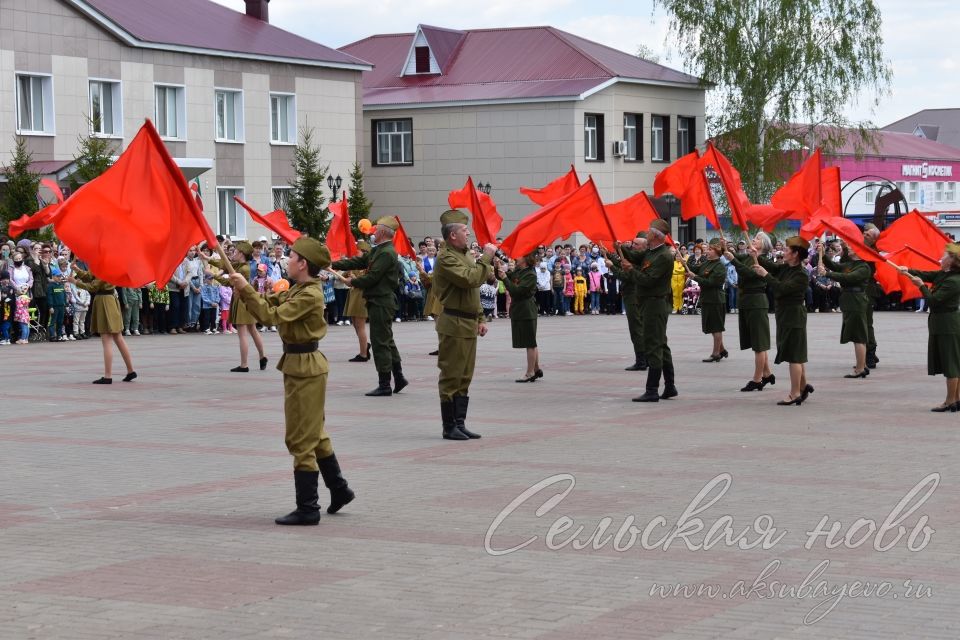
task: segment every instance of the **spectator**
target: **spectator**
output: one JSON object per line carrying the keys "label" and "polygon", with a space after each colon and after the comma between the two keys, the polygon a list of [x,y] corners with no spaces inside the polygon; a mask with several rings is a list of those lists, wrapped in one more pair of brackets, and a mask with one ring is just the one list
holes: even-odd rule
{"label": "spectator", "polygon": [[287,267],[289,259],[284,252],[284,245],[279,241],[273,245],[273,251],[269,259],[269,268],[268,273],[270,277],[274,282],[287,277]]}
{"label": "spectator", "polygon": [[221,321],[221,329],[224,334],[232,334],[237,332],[230,321],[230,309],[232,300],[233,290],[230,286],[219,286],[219,292],[220,300],[219,304]]}
{"label": "spectator", "polygon": [[10,279],[18,295],[25,293],[29,295],[33,292],[33,271],[25,261],[25,257],[24,250],[19,249],[13,254],[12,263],[14,268],[10,272]]}
{"label": "spectator", "polygon": [[58,266],[52,264],[48,282],[47,298],[49,306],[48,339],[51,342],[67,340],[64,329],[67,297],[62,275]]}
{"label": "spectator", "polygon": [[553,300],[554,315],[563,315],[564,311],[564,292],[565,282],[562,262],[556,261],[552,270],[552,278]]}
{"label": "spectator", "polygon": [[563,267],[564,289],[564,297],[563,301],[564,315],[569,316],[573,315],[571,310],[575,293],[574,282],[570,267]]}
{"label": "spectator", "polygon": [[33,245],[33,251],[25,256],[26,265],[33,271],[32,298],[32,303],[37,309],[39,323],[43,326],[47,326],[49,319],[49,306],[47,298],[47,293],[51,268],[52,249],[51,245],[45,243],[41,245]]}
{"label": "spectator", "polygon": [[149,299],[153,317],[154,334],[164,334],[169,333],[167,321],[170,307],[170,292],[166,283],[162,285],[158,285],[155,283],[150,285]]}
{"label": "spectator", "polygon": [[220,289],[219,284],[213,279],[213,274],[209,272],[204,272],[204,282],[201,288],[201,303],[200,326],[205,335],[218,334],[217,323],[218,310],[220,302]]}
{"label": "spectator", "polygon": [[20,332],[19,339],[15,340],[12,344],[27,344],[29,341],[30,327],[30,320],[29,307],[31,300],[29,296],[25,293],[21,293],[16,299],[14,315],[14,321]]}
{"label": "spectator", "polygon": [[187,331],[197,331],[201,307],[201,291],[203,267],[196,245],[189,248],[187,256],[184,261],[185,277],[187,284],[185,291],[185,323]]}
{"label": "spectator", "polygon": [[587,279],[583,274],[582,266],[575,269],[574,284],[574,313],[577,315],[584,315],[584,303],[588,290]]}
{"label": "spectator", "polygon": [[89,337],[86,331],[86,319],[91,303],[91,296],[89,292],[76,286],[74,283],[68,283],[73,301],[74,306],[73,333],[74,339],[86,339]]}
{"label": "spectator", "polygon": [[344,314],[349,293],[349,286],[338,276],[334,273],[332,282],[335,296],[335,321],[338,326],[350,325],[350,321]]}
{"label": "spectator", "polygon": [[120,298],[123,304],[123,335],[126,336],[134,335],[139,336],[140,316],[140,311],[143,307],[143,300],[140,288],[121,288]]}
{"label": "spectator", "polygon": [[0,345],[11,345],[10,332],[16,309],[16,303],[17,293],[11,280],[9,270],[2,264],[0,264]]}
{"label": "spectator", "polygon": [[[591,298],[590,311],[591,315],[599,315],[600,311],[600,298],[602,287],[602,277],[598,262],[592,262],[588,276],[588,288]],[[598,260],[599,255],[597,254]]]}
{"label": "spectator", "polygon": [[550,315],[553,311],[553,293],[551,289],[552,285],[551,275],[545,261],[541,261],[535,268],[536,280],[537,285],[536,298],[539,315]]}
{"label": "spectator", "polygon": [[726,266],[726,292],[728,313],[737,313],[738,306],[737,302],[738,296],[738,275],[734,264],[725,257],[720,257]]}
{"label": "spectator", "polygon": [[183,317],[185,302],[185,295],[188,285],[185,262],[184,260],[176,269],[170,281],[166,284],[165,288],[168,294],[166,307],[167,311],[164,326],[169,329],[169,333],[174,334],[186,333],[181,328],[183,324]]}
{"label": "spectator", "polygon": [[672,274],[671,282],[673,309],[673,313],[678,314],[683,305],[683,293],[686,283],[686,265],[683,256],[682,246],[681,250],[676,253],[674,257],[674,266]]}
{"label": "spectator", "polygon": [[485,319],[489,321],[493,320],[495,316],[497,288],[497,280],[494,275],[490,275],[486,282],[480,286],[479,290],[481,306]]}

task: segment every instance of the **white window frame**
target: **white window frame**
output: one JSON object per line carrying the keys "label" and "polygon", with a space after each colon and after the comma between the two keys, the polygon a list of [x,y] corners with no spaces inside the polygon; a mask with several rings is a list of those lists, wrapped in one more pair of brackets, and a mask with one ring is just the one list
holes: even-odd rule
{"label": "white window frame", "polygon": [[[268,102],[270,118],[270,143],[274,145],[296,145],[297,141],[297,117],[296,94],[279,92],[270,92],[268,98]],[[287,118],[287,141],[280,136],[274,137],[274,98],[283,98],[288,99],[286,104]],[[278,122],[278,134],[280,133],[281,125],[279,118],[279,109],[277,118]]]}
{"label": "white window frame", "polygon": [[908,203],[919,203],[919,181],[910,181],[908,189]]}
{"label": "white window frame", "polygon": [[[241,186],[218,185],[216,188],[217,198],[217,226],[218,234],[235,238],[241,238],[246,236],[246,213],[234,199],[233,201],[233,196],[237,196],[245,200],[245,188]],[[234,214],[235,224],[234,234],[229,233],[229,215],[231,210]],[[235,192],[226,195],[226,200],[223,200],[221,194],[225,192]],[[225,203],[229,210],[225,213],[222,207]]]}
{"label": "white window frame", "polygon": [[[245,142],[244,101],[244,95],[242,89],[215,87],[214,100],[214,138],[217,143],[227,143],[242,144]],[[220,118],[218,98],[221,93],[234,95],[234,103],[233,110],[235,130],[235,137],[223,136],[219,136],[219,120]],[[224,124],[224,130],[226,135],[226,123]]]}
{"label": "white window frame", "polygon": [[956,201],[956,182],[946,182],[945,184],[944,201],[951,203]]}
{"label": "white window frame", "polygon": [[[637,120],[640,116],[635,113],[624,113],[624,140],[627,144],[627,151],[624,157],[624,161],[637,161],[638,141],[637,133],[638,129],[638,124]],[[628,118],[633,118],[633,124],[629,124]]]}
{"label": "white window frame", "polygon": [[287,192],[287,200],[286,198],[287,207],[289,206],[289,198],[292,193],[293,189],[290,185],[279,185],[271,187],[271,193],[273,209],[271,210],[283,209],[287,212],[287,208],[281,207],[278,206],[277,197],[276,192],[282,190]]}
{"label": "white window frame", "polygon": [[[598,123],[596,114],[584,114],[584,159],[594,161],[598,160],[599,156],[597,129]],[[593,121],[591,126],[589,121]]]}
{"label": "white window frame", "polygon": [[[375,166],[410,166],[414,164],[413,133],[413,118],[390,118],[386,119],[373,121],[375,143],[377,147],[373,150]],[[380,127],[382,123],[409,123],[410,131],[391,131],[381,132]],[[401,161],[392,160],[393,140],[399,135]],[[382,147],[385,143],[389,146],[387,162],[380,162],[380,152]],[[409,146],[410,154],[408,158],[406,152],[407,147],[406,140],[409,139]]]}
{"label": "white window frame", "polygon": [[[15,79],[14,86],[16,129],[17,135],[30,136],[56,136],[56,131],[53,75],[45,73],[15,71]],[[43,128],[38,130],[32,128],[24,128],[20,118],[21,106],[20,81],[22,77],[36,78],[40,79],[41,92]]]}
{"label": "white window frame", "polygon": [[[154,83],[153,87],[154,105],[154,123],[158,132],[163,140],[178,141],[187,141],[186,95],[186,89],[185,85],[172,84],[168,83]],[[162,131],[166,131],[168,122],[164,122],[162,130],[159,121],[159,110],[158,95],[157,90],[160,88],[176,90],[176,115],[177,131],[175,136],[165,135]]]}
{"label": "white window frame", "polygon": [[[88,95],[91,136],[102,138],[115,139],[123,139],[123,114],[122,85],[120,80],[115,79],[90,77],[88,80]],[[113,116],[111,124],[113,131],[109,133],[94,130],[94,118],[93,95],[92,86],[95,82],[104,85],[111,84],[111,108]]]}
{"label": "white window frame", "polygon": [[[685,116],[679,116],[676,118],[677,124],[677,142],[678,146],[677,151],[677,156],[679,157],[688,153],[691,146],[690,144],[690,132],[689,125],[691,119]],[[685,137],[684,144],[681,144],[681,137]]]}
{"label": "white window frame", "polygon": [[940,181],[936,181],[934,184],[934,203],[939,204],[944,202],[944,182]]}
{"label": "white window frame", "polygon": [[664,135],[663,120],[664,116],[660,115],[651,115],[651,161],[664,161]]}
{"label": "white window frame", "polygon": [[867,204],[874,204],[876,197],[878,184],[874,182],[867,182],[865,190],[865,199]]}

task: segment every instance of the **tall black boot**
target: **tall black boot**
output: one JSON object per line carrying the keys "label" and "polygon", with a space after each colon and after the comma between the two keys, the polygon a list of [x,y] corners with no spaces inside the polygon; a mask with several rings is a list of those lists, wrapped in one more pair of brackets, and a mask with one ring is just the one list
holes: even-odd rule
{"label": "tall black boot", "polygon": [[441,411],[443,438],[451,440],[468,440],[468,437],[458,429],[455,417],[454,401],[441,401],[440,405]]}
{"label": "tall black boot", "polygon": [[648,370],[649,366],[646,356],[643,352],[638,352],[637,357],[638,355],[638,362],[640,366],[640,371],[644,371]]}
{"label": "tall black boot", "polygon": [[330,503],[327,509],[327,514],[335,514],[344,506],[349,503],[355,498],[355,494],[349,487],[347,481],[343,478],[340,467],[336,458],[335,454],[322,459],[318,459],[319,471],[323,479],[325,486],[329,489],[331,498]]}
{"label": "tall black boot", "polygon": [[279,525],[315,525],[319,523],[320,517],[317,492],[319,471],[306,471],[294,470],[297,509],[283,517],[276,518],[275,523]]}
{"label": "tall black boot", "polygon": [[387,372],[378,372],[379,383],[377,388],[365,394],[367,396],[391,396],[392,392],[390,384],[391,374],[388,370]]}
{"label": "tall black boot", "polygon": [[661,368],[649,367],[645,393],[637,398],[633,398],[633,402],[658,402],[660,398],[658,391],[661,374]]}
{"label": "tall black boot", "polygon": [[400,363],[393,364],[392,374],[393,373],[394,384],[393,393],[398,393],[409,384],[402,371],[402,367]]}
{"label": "tall black boot", "polygon": [[664,391],[660,396],[660,398],[665,400],[678,396],[678,391],[675,385],[674,370],[672,361],[664,363],[663,371],[664,385]]}
{"label": "tall black boot", "polygon": [[876,356],[876,351],[875,347],[873,348],[868,348],[866,355],[866,364],[869,369],[876,368],[878,362],[878,358]]}
{"label": "tall black boot", "polygon": [[639,351],[635,351],[635,360],[634,364],[625,368],[626,371],[641,371],[645,369],[641,363],[643,356]]}
{"label": "tall black boot", "polygon": [[481,436],[467,429],[465,425],[465,420],[467,415],[469,400],[469,396],[453,396],[454,416],[457,428],[470,439],[480,439]]}

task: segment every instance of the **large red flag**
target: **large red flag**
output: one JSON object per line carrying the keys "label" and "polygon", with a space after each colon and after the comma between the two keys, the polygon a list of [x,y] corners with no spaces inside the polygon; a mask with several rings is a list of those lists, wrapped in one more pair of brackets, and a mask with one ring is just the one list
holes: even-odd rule
{"label": "large red flag", "polygon": [[946,246],[950,241],[944,233],[926,217],[915,210],[898,219],[881,233],[876,245],[879,250],[890,252],[897,251],[907,245],[920,252],[929,256],[939,258],[943,253]]}
{"label": "large red flag", "polygon": [[614,240],[621,241],[632,240],[638,231],[649,229],[649,223],[660,217],[645,192],[642,191],[626,199],[612,204],[604,205],[607,216],[614,231],[615,236]]}
{"label": "large red flag", "polygon": [[16,220],[9,223],[8,228],[8,232],[12,238],[16,238],[25,231],[39,229],[52,223],[55,213],[64,200],[62,192],[59,186],[54,182],[45,178],[40,180],[40,184],[52,192],[56,202],[47,205],[38,211],[31,215],[24,214]]}
{"label": "large red flag", "polygon": [[116,162],[99,177],[87,183],[62,204],[53,219],[56,234],[97,277],[120,287],[138,288],[150,282],[166,282],[182,261],[189,247],[204,239],[213,247],[217,240],[198,207],[183,175],[170,156],[149,119]]}
{"label": "large red flag", "polygon": [[285,210],[279,209],[265,215],[260,213],[254,209],[237,196],[234,196],[234,200],[244,208],[250,215],[253,220],[280,236],[288,245],[292,245],[302,234],[302,233],[293,229],[289,224]]}
{"label": "large red flag", "polygon": [[[884,265],[886,269],[877,268],[876,279],[887,294],[897,291],[901,291],[901,302],[921,297],[922,294],[917,286],[906,276],[888,265]],[[939,270],[940,264],[938,260],[922,253],[909,246],[905,246],[899,250],[887,255],[887,259],[898,265],[921,270]]]}
{"label": "large red flag", "polygon": [[345,191],[340,201],[332,203],[327,207],[333,215],[326,239],[326,244],[334,261],[345,257],[353,257],[361,255],[355,239],[351,231],[346,193]]}
{"label": "large red flag", "polygon": [[696,150],[678,159],[656,176],[654,183],[655,197],[661,197],[668,192],[680,199],[682,219],[688,220],[702,214],[716,228],[720,228],[718,217],[708,183],[700,161],[699,153]]}
{"label": "large red flag", "polygon": [[575,169],[573,165],[571,165],[570,171],[562,176],[556,179],[540,189],[524,187],[520,187],[520,192],[525,195],[536,204],[541,206],[545,206],[556,200],[577,190],[581,185]]}
{"label": "large red flag", "polygon": [[744,231],[748,230],[747,210],[751,204],[743,189],[741,176],[725,156],[716,149],[712,143],[708,142],[706,152],[701,159],[701,166],[708,164],[713,166],[717,173],[726,194],[731,214],[733,225],[740,227]]}
{"label": "large red flag", "polygon": [[822,224],[825,229],[831,231],[838,237],[863,260],[879,264],[885,264],[885,258],[879,254],[876,250],[869,247],[864,243],[863,234],[853,221],[842,217],[827,217],[822,219]]}
{"label": "large red flag", "polygon": [[490,243],[494,243],[502,225],[502,219],[491,197],[487,194],[477,190],[472,181],[472,177],[468,177],[466,184],[461,190],[451,191],[448,196],[448,205],[454,209],[466,209],[471,212],[473,230],[477,241],[481,246]]}
{"label": "large red flag", "polygon": [[523,219],[501,245],[501,249],[508,255],[516,257],[527,254],[540,245],[549,243],[558,238],[566,237],[579,230],[595,242],[612,241],[610,224],[604,212],[604,208],[592,178],[591,178],[575,191],[547,205]]}
{"label": "large red flag", "polygon": [[416,253],[412,244],[400,220],[399,216],[395,216],[399,225],[398,229],[395,233],[393,240],[394,245],[396,250],[399,255],[404,255],[413,259],[416,259]]}
{"label": "large red flag", "polygon": [[802,166],[771,197],[771,205],[788,213],[788,217],[794,219],[805,220],[812,216],[821,206],[822,198],[822,165],[820,149],[816,149]]}

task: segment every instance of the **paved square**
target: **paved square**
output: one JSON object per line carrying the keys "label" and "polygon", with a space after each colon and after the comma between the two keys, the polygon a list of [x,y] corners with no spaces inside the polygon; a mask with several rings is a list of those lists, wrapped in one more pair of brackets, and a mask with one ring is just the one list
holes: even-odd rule
{"label": "paved square", "polygon": [[[357,351],[351,327],[332,327],[321,346],[331,363],[326,421],[345,474],[359,498],[342,513],[307,528],[277,528],[271,519],[294,508],[291,462],[283,446],[281,375],[273,367],[280,352],[277,334],[265,334],[272,366],[265,372],[230,374],[238,356],[235,336],[148,336],[129,340],[140,377],[134,384],[90,385],[102,373],[98,341],[0,347],[4,378],[0,415],[0,638],[426,638],[759,638],[960,638],[960,464],[957,459],[960,415],[928,412],[943,399],[943,380],[926,376],[926,315],[880,312],[877,320],[880,365],[867,380],[842,380],[852,364],[852,348],[838,345],[840,314],[811,314],[809,377],[817,392],[801,407],[777,407],[789,384],[786,366],[775,367],[778,384],[758,393],[739,393],[752,372],[751,354],[737,351],[736,316],[727,316],[729,360],[703,365],[710,346],[695,317],[671,317],[669,329],[681,397],[649,406],[629,402],[642,391],[645,374],[622,371],[632,360],[623,316],[541,319],[539,335],[546,378],[533,384],[517,385],[524,354],[509,348],[509,321],[496,321],[480,344],[469,423],[484,439],[465,443],[440,440],[432,322],[394,325],[411,387],[395,398],[364,398],[377,381],[372,363],[346,363]],[[731,484],[713,488],[715,503],[680,520],[706,484],[727,478]],[[897,518],[897,502],[931,473],[940,485],[921,491]],[[808,534],[826,517],[823,531],[837,524],[837,549]]]}

